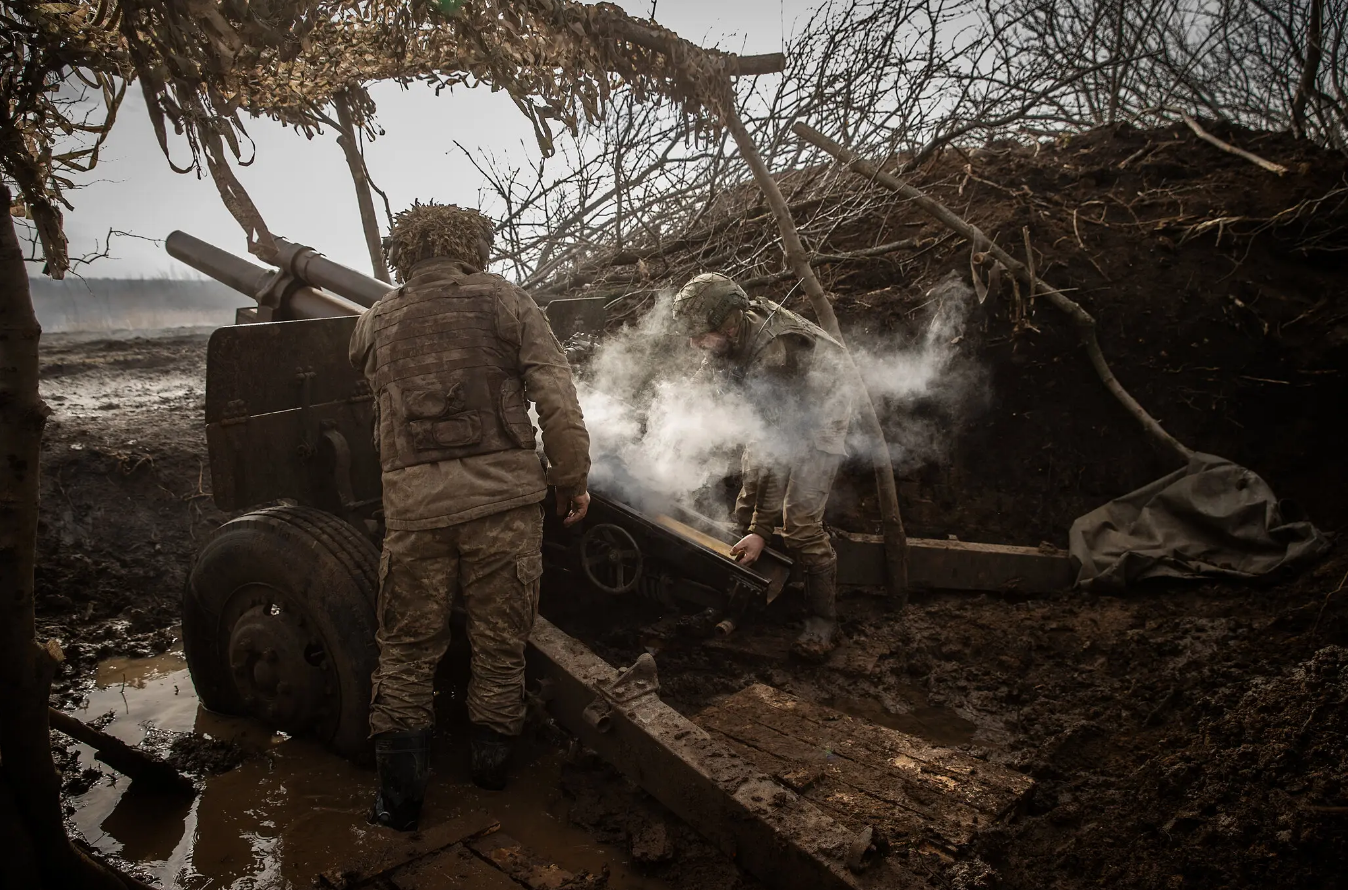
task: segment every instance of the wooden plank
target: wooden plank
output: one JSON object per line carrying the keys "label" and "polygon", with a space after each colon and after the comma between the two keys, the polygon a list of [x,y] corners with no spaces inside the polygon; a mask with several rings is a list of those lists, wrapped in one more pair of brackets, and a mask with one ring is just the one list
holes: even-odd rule
{"label": "wooden plank", "polygon": [[841,819],[856,830],[873,823],[890,835],[921,835],[923,827],[953,849],[964,845],[981,824],[987,821],[976,807],[954,795],[932,777],[888,769],[886,764],[855,760],[819,744],[819,738],[803,739],[798,727],[779,728],[755,719],[773,720],[776,714],[764,714],[760,704],[756,715],[744,714],[734,707],[709,709],[698,716],[698,722],[730,739],[772,755],[801,771],[818,770],[819,778],[809,783],[802,793],[805,798],[832,810],[852,811],[857,815]]}
{"label": "wooden plank", "polygon": [[397,890],[519,890],[519,886],[504,873],[485,862],[460,843],[400,868],[383,879]]}
{"label": "wooden plank", "polygon": [[584,873],[577,875],[543,858],[508,835],[497,832],[468,843],[468,847],[481,858],[489,862],[516,882],[532,890],[588,890],[602,886],[605,879]]}
{"label": "wooden plank", "polygon": [[1020,801],[1034,785],[1033,780],[1023,774],[1002,766],[977,759],[957,751],[932,745],[917,737],[851,717],[833,709],[800,699],[766,685],[756,684],[738,694],[748,698],[753,697],[774,708],[776,721],[793,718],[799,722],[792,724],[803,736],[831,746],[833,750],[859,760],[882,760],[894,769],[910,776],[930,778],[990,816],[1000,816]]}
{"label": "wooden plank", "polygon": [[[1071,589],[1076,573],[1067,551],[1016,546],[929,539],[909,538],[908,544],[910,586],[929,589],[1045,592]],[[885,582],[883,539],[879,536],[833,530],[832,542],[839,559],[839,584],[857,586],[882,586]]]}
{"label": "wooden plank", "polygon": [[916,813],[895,807],[887,801],[878,800],[849,786],[822,766],[810,768],[763,749],[742,743],[729,736],[723,736],[729,748],[828,812],[836,820],[854,830],[860,830],[869,825],[883,827],[890,838],[917,837],[925,833],[931,821]]}
{"label": "wooden plank", "polygon": [[533,673],[548,681],[547,711],[562,725],[733,858],[741,867],[776,890],[830,890],[834,888],[927,887],[928,878],[905,861],[885,858],[860,874],[847,867],[859,835],[845,826],[660,701],[653,692],[609,705],[609,716],[601,725],[585,716],[596,700],[596,690],[614,681],[618,671],[541,617],[534,626],[528,654]]}
{"label": "wooden plank", "polygon": [[696,722],[727,740],[740,753],[852,827],[869,822],[896,835],[928,836],[955,850],[966,844],[976,830],[1000,818],[1022,801],[1034,783],[1026,776],[948,749],[939,748],[904,733],[871,724],[759,684],[749,687],[697,715]]}

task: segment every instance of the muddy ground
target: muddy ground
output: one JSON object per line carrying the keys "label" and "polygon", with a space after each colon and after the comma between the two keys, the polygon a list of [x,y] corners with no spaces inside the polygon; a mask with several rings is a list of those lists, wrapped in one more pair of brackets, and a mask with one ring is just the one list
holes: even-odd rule
{"label": "muddy ground", "polygon": [[[932,884],[950,888],[1229,887],[1321,888],[1338,885],[1348,842],[1348,557],[1339,546],[1317,566],[1260,584],[1156,583],[1119,596],[916,593],[906,612],[865,591],[848,592],[842,604],[847,647],[824,667],[802,666],[783,657],[796,620],[790,597],[771,619],[715,647],[688,641],[669,618],[638,602],[623,611],[557,608],[563,625],[617,665],[654,650],[666,700],[689,715],[752,682],[762,682],[1023,770],[1039,782],[1023,814],[981,833],[962,860],[934,869]],[[1175,132],[1116,131],[1028,151],[1005,147],[940,162],[924,185],[992,231],[1030,229],[1044,275],[1073,293],[1100,318],[1102,343],[1122,381],[1185,442],[1252,467],[1332,534],[1346,526],[1343,448],[1348,373],[1348,208],[1344,200],[1303,208],[1346,183],[1344,163],[1280,136],[1247,136],[1247,146],[1294,168],[1282,181]],[[205,337],[188,335],[100,342],[44,339],[43,392],[56,410],[45,442],[39,577],[39,631],[62,640],[69,659],[57,696],[72,704],[99,658],[166,649],[191,554],[223,517],[210,503],[201,417]],[[1026,329],[992,301],[969,335],[963,360],[983,368],[987,398],[960,417],[931,412],[957,445],[942,459],[905,474],[902,487],[913,530],[931,535],[1064,547],[1070,518],[1171,469],[1091,377],[1064,324],[1039,306]],[[561,768],[567,814],[598,840],[623,846],[641,871],[679,886],[715,890],[755,884],[681,822],[591,757],[578,755]],[[909,339],[921,328],[924,285],[968,264],[968,251],[950,246],[911,260],[891,259],[828,274],[844,326]],[[832,519],[866,525],[875,515],[854,467]],[[897,205],[865,237],[893,238],[911,209]]]}
{"label": "muddy ground", "polygon": [[[657,653],[665,699],[688,714],[753,682],[761,682],[1024,770],[1039,781],[1026,814],[981,836],[972,859],[937,879],[950,887],[1249,886],[1324,887],[1335,878],[1348,835],[1345,750],[1348,733],[1348,590],[1341,591],[1348,557],[1338,553],[1301,576],[1263,587],[1217,584],[1158,586],[1119,597],[918,594],[904,614],[877,597],[855,592],[844,599],[845,655],[818,669],[783,658],[794,615],[746,632],[758,645],[708,647],[689,640],[645,606],[600,620],[568,609],[563,621],[613,663],[626,664],[647,648]],[[61,699],[73,703],[92,664],[109,655],[148,654],[168,646],[184,575],[197,542],[222,518],[200,494],[200,382],[204,337],[193,336],[47,346],[44,389],[57,411],[48,433],[41,541],[40,609],[42,632],[60,638],[70,659]],[[682,887],[725,888],[754,884],[687,827],[591,757],[579,757],[562,769],[569,816],[602,841],[627,847],[640,868]],[[74,772],[71,791],[86,789],[91,777]]]}

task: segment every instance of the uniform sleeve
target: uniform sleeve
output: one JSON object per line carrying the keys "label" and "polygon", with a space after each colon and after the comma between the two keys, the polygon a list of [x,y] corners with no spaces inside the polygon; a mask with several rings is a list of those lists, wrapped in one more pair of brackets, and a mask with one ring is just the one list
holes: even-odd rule
{"label": "uniform sleeve", "polygon": [[590,464],[589,440],[568,362],[544,315],[532,298],[518,288],[510,286],[509,306],[518,324],[520,369],[525,384],[527,397],[535,404],[540,422],[545,453],[551,466],[551,481],[558,488],[559,499],[585,492]]}
{"label": "uniform sleeve", "polygon": [[367,370],[367,364],[374,345],[374,328],[373,319],[375,312],[375,307],[371,307],[363,312],[358,319],[349,344],[349,360],[353,368],[363,372]]}
{"label": "uniform sleeve", "polygon": [[767,540],[771,539],[776,527],[781,524],[785,491],[784,482],[779,471],[771,467],[757,468],[759,473],[757,495],[748,533],[757,534]]}

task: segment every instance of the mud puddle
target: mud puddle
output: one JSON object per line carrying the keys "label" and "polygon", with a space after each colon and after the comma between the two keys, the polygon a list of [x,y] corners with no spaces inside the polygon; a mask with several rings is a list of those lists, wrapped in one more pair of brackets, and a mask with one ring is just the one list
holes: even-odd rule
{"label": "mud puddle", "polygon": [[[316,874],[361,859],[363,855],[387,846],[391,832],[366,825],[365,816],[374,788],[374,775],[303,740],[273,734],[254,721],[220,716],[199,707],[180,648],[158,657],[142,659],[113,658],[100,664],[87,706],[73,713],[88,722],[113,712],[105,731],[133,745],[142,742],[149,728],[171,732],[198,732],[215,739],[230,739],[252,755],[233,771],[205,778],[202,792],[192,801],[143,792],[109,771],[85,793],[71,799],[74,823],[93,847],[144,867],[160,885],[171,890],[308,888]],[[625,851],[598,842],[566,819],[569,803],[558,789],[563,755],[536,742],[519,749],[511,791],[500,794],[483,793],[468,781],[466,745],[460,739],[437,747],[422,827],[484,814],[499,821],[503,831],[570,871],[610,872],[610,887],[655,890],[669,885],[634,873]],[[90,749],[80,745],[81,767],[99,767]]]}

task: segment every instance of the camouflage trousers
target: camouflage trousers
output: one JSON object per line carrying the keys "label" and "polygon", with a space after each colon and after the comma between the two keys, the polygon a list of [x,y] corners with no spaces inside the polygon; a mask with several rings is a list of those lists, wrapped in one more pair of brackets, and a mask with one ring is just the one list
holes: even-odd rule
{"label": "camouflage trousers", "polygon": [[466,634],[471,648],[471,677],[466,701],[471,721],[506,735],[519,735],[524,723],[524,649],[536,617],[542,564],[542,511],[535,503],[450,526],[419,531],[391,530],[386,533],[380,567],[379,618],[379,664],[373,676],[373,695],[370,713],[371,734],[416,729],[434,725],[432,678],[450,642],[450,611],[456,597],[460,597],[467,616]]}
{"label": "camouflage trousers", "polygon": [[742,466],[744,477],[735,508],[735,521],[741,533],[755,532],[768,539],[779,524],[783,529],[783,540],[792,557],[803,567],[820,566],[834,562],[836,555],[823,524],[826,505],[842,456],[814,449],[797,457],[789,466],[773,465],[746,447]]}

